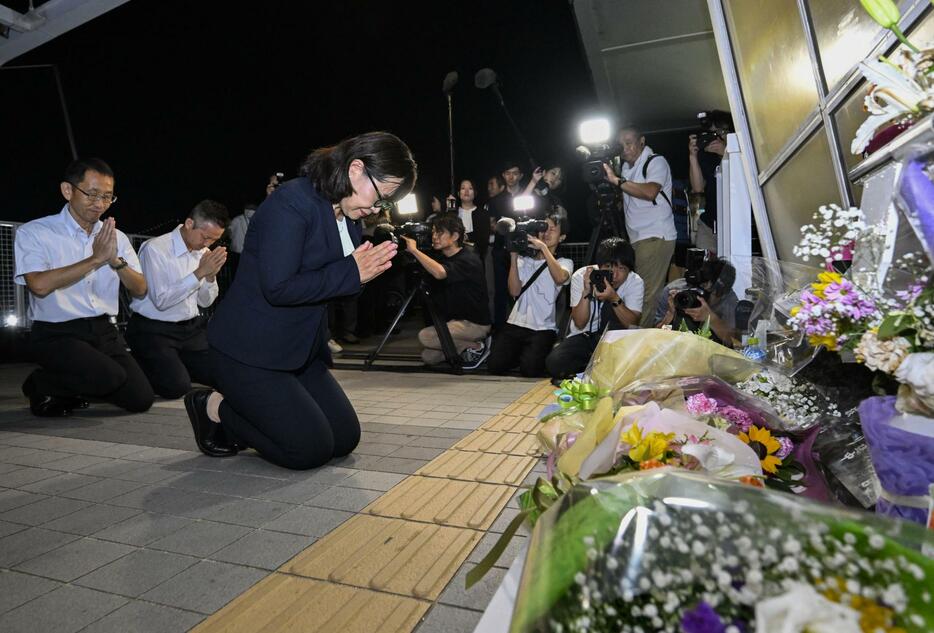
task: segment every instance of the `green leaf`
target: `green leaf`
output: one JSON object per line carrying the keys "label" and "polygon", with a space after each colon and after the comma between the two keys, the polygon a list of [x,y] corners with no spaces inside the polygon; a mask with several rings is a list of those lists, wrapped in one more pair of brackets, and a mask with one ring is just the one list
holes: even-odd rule
{"label": "green leaf", "polygon": [[879,327],[877,334],[877,338],[884,340],[893,338],[915,328],[915,319],[912,315],[902,312],[892,312],[885,317]]}

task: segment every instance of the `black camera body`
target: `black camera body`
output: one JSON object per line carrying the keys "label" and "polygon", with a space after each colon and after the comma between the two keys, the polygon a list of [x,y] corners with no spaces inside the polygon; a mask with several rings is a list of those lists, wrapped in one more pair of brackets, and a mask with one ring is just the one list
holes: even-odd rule
{"label": "black camera body", "polygon": [[509,252],[515,252],[522,256],[532,257],[538,252],[530,247],[528,239],[530,235],[539,238],[548,230],[547,221],[530,219],[516,222],[515,229],[506,235],[506,247]]}
{"label": "black camera body", "polygon": [[426,223],[416,222],[408,222],[395,229],[394,237],[399,238],[406,237],[415,240],[417,248],[422,251],[430,251],[432,248],[432,229],[430,225]]}
{"label": "black camera body", "polygon": [[612,284],[613,270],[598,269],[590,270],[590,280],[591,286],[600,292],[604,292],[608,285]]}
{"label": "black camera body", "polygon": [[708,145],[716,140],[722,140],[717,132],[709,131],[704,131],[697,134],[697,146],[700,150],[704,150]]}
{"label": "black camera body", "polygon": [[457,200],[449,197],[446,201],[446,211],[450,213],[456,213],[458,210],[458,204]]}
{"label": "black camera body", "polygon": [[697,308],[701,306],[700,298],[709,303],[710,297],[709,291],[703,287],[705,283],[713,280],[706,278],[704,265],[707,258],[707,253],[705,249],[689,248],[686,255],[686,268],[684,277],[689,287],[675,294],[673,301],[676,312],[674,324],[678,328],[683,321],[690,330],[695,331],[701,324],[693,320],[685,314],[684,310]]}

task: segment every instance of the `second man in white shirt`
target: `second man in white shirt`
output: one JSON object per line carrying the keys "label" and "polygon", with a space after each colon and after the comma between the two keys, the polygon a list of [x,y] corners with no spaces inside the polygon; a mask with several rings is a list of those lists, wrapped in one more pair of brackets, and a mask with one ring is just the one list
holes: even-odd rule
{"label": "second man in white shirt", "polygon": [[192,381],[213,387],[205,325],[199,309],[209,307],[218,296],[217,275],[226,262],[227,252],[225,247],[209,249],[223,234],[229,222],[228,210],[220,203],[205,199],[193,208],[184,222],[171,232],[149,240],[140,248],[139,257],[148,285],[146,296],[132,300],[130,307],[133,313],[127,329],[127,342],[157,395],[172,399],[181,397],[190,390]]}

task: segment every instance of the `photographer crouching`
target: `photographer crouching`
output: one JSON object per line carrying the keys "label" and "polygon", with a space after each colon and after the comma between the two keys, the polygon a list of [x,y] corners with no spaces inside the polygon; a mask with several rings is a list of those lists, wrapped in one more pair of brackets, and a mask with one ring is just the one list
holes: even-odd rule
{"label": "photographer crouching", "polygon": [[562,286],[569,282],[573,266],[572,259],[554,257],[558,246],[565,238],[568,230],[566,217],[556,214],[549,214],[544,221],[534,220],[518,223],[515,230],[508,234],[508,249],[510,253],[510,266],[508,274],[508,290],[516,300],[505,326],[495,335],[488,363],[489,372],[495,374],[505,374],[518,365],[522,376],[537,377],[546,375],[545,360],[557,336],[556,302]]}
{"label": "photographer crouching", "polygon": [[555,380],[572,377],[585,370],[604,329],[614,330],[637,327],[642,314],[644,295],[644,282],[635,271],[635,251],[625,239],[614,237],[601,241],[596,253],[596,266],[586,266],[575,271],[571,281],[571,322],[568,336],[551,351],[546,360],[546,366],[550,377]]}
{"label": "photographer crouching", "polygon": [[[474,369],[484,361],[491,350],[486,340],[491,328],[485,279],[481,261],[475,253],[463,246],[465,231],[463,223],[457,215],[447,214],[434,219],[431,224],[431,247],[440,253],[440,262],[419,249],[416,239],[402,234],[407,250],[428,273],[433,287],[432,297],[442,320],[446,321],[457,352],[461,355],[464,369]],[[418,337],[423,346],[422,359],[427,364],[437,364],[445,360],[438,334],[433,325],[420,330]]]}
{"label": "photographer crouching", "polygon": [[726,258],[706,260],[707,252],[701,249],[688,249],[685,277],[669,283],[658,296],[656,310],[656,327],[671,326],[674,330],[687,329],[696,332],[708,319],[713,340],[728,347],[733,347],[733,341],[739,338],[735,323],[735,314],[739,300],[733,289],[737,271]]}

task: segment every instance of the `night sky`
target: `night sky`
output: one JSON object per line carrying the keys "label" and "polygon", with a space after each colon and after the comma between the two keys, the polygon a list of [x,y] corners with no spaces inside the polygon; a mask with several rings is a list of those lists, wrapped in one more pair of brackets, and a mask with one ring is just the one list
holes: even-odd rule
{"label": "night sky", "polygon": [[308,151],[364,131],[385,128],[408,142],[419,164],[418,194],[423,209],[432,194],[445,194],[448,187],[447,104],[440,87],[446,74],[453,69],[461,76],[454,93],[456,176],[476,178],[485,197],[485,181],[509,156],[525,160],[506,118],[491,91],[474,88],[474,73],[489,66],[500,75],[505,102],[528,140],[537,162],[562,161],[570,178],[563,195],[570,210],[574,236],[585,239],[589,231],[582,208],[585,190],[577,177],[576,124],[595,104],[595,93],[569,4],[563,0],[457,1],[432,4],[370,1],[250,3],[242,12],[219,0],[134,0],[0,67],[0,186],[3,192],[0,219],[22,221],[59,211],[63,202],[57,188],[70,154],[52,72],[45,70],[3,70],[18,64],[56,64],[61,73],[79,155],[103,157],[115,169],[118,203],[112,208],[119,228],[136,233],[182,217],[200,199],[213,198],[227,204],[234,216],[246,202],[260,202],[268,174],[281,170],[291,177]]}

